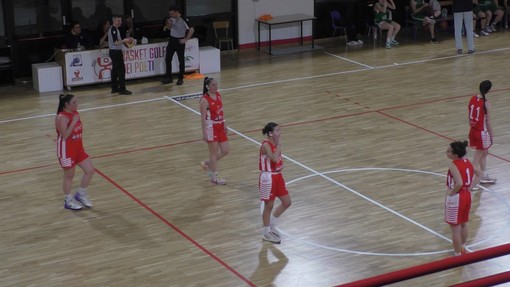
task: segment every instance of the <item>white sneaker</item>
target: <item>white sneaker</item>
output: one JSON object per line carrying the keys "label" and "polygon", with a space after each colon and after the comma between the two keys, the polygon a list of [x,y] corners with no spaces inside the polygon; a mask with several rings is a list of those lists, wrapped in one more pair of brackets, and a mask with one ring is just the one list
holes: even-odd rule
{"label": "white sneaker", "polygon": [[471,188],[471,191],[477,191],[481,189],[481,187],[478,183],[477,185]]}
{"label": "white sneaker", "polygon": [[64,200],[64,207],[65,209],[74,210],[78,210],[82,209],[82,205],[81,205],[73,199],[69,199],[71,200]]}
{"label": "white sneaker", "polygon": [[491,34],[483,30],[482,30],[480,31],[483,36],[488,36]]}
{"label": "white sneaker", "polygon": [[347,43],[347,45],[352,46],[358,45],[358,42],[356,41],[351,41]]}
{"label": "white sneaker", "polygon": [[276,244],[280,244],[281,243],[281,239],[273,233],[272,232],[268,232],[263,234],[263,240],[271,242]]}
{"label": "white sneaker", "polygon": [[497,179],[495,179],[488,177],[484,177],[486,178],[481,178],[480,181],[480,183],[485,184],[492,184],[496,183]]}
{"label": "white sneaker", "polygon": [[496,26],[493,24],[490,26],[490,28],[492,31],[493,32],[497,32]]}
{"label": "white sneaker", "polygon": [[486,32],[491,33],[493,32],[490,26],[487,26],[485,29]]}
{"label": "white sneaker", "polygon": [[212,183],[219,185],[226,185],[226,180],[220,177],[220,175],[216,174],[217,175],[212,175],[211,180]]}
{"label": "white sneaker", "polygon": [[278,237],[279,238],[281,238],[279,231],[277,229],[276,225],[270,225],[270,227],[271,233],[272,233]]}
{"label": "white sneaker", "polygon": [[475,38],[479,38],[479,35],[475,32],[473,32],[474,39]]}
{"label": "white sneaker", "polygon": [[82,204],[82,205],[87,207],[90,208],[93,206],[92,203],[88,197],[87,192],[77,192],[74,197],[74,199]]}
{"label": "white sneaker", "polygon": [[359,45],[363,45],[363,41],[361,40],[357,40],[357,41]]}

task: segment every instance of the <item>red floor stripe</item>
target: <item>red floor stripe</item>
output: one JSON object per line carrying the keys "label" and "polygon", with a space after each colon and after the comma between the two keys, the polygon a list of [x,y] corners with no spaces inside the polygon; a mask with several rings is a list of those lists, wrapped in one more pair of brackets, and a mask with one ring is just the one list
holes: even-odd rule
{"label": "red floor stripe", "polygon": [[183,237],[201,250],[216,261],[222,265],[228,270],[245,282],[250,286],[257,286],[250,281],[226,263],[207,249],[190,237],[177,227],[167,220],[161,215],[145,204],[140,200],[126,190],[112,179],[96,168],[97,173],[133,200],[151,213],[158,218],[168,226],[178,233]]}

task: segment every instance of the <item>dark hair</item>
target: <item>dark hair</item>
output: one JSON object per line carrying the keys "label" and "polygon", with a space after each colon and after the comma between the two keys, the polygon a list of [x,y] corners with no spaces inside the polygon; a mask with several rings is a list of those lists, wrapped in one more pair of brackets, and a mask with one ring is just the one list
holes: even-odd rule
{"label": "dark hair", "polygon": [[262,130],[263,135],[265,135],[269,133],[269,132],[273,132],[274,128],[278,126],[278,124],[273,122],[269,122]]}
{"label": "dark hair", "polygon": [[60,94],[59,97],[59,103],[57,111],[57,116],[64,108],[66,103],[69,104],[70,102],[75,96],[71,94]]}
{"label": "dark hair", "polygon": [[73,28],[77,25],[80,25],[81,26],[79,22],[77,21],[72,21],[70,24],[70,28],[72,29]]}
{"label": "dark hair", "polygon": [[205,77],[203,87],[203,92],[202,94],[208,93],[209,90],[208,86],[213,79],[214,81],[214,78]]}
{"label": "dark hair", "polygon": [[112,16],[112,20],[116,18],[121,18],[122,20],[123,16],[119,14],[113,14]]}
{"label": "dark hair", "polygon": [[452,149],[452,154],[454,154],[458,156],[458,158],[462,158],[466,153],[466,148],[468,145],[468,141],[456,141],[449,144]]}
{"label": "dark hair", "polygon": [[485,114],[487,112],[485,104],[486,99],[485,94],[489,92],[492,87],[492,85],[491,81],[487,80],[485,80],[481,82],[479,86],[479,90],[484,101],[484,110]]}
{"label": "dark hair", "polygon": [[169,11],[175,11],[180,13],[180,9],[175,5],[171,5],[173,6],[170,6]]}

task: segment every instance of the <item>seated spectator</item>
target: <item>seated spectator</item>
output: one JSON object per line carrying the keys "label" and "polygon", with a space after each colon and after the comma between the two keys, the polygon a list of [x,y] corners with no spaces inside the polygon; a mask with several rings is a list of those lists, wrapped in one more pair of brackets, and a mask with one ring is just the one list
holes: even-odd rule
{"label": "seated spectator", "polygon": [[[508,15],[510,14],[510,5],[509,7],[508,3],[510,0],[499,0],[499,4],[498,7],[502,10]],[[507,23],[504,23],[505,28],[508,28],[508,24],[510,23],[510,17],[508,16],[506,17]]]}
{"label": "seated spectator", "polygon": [[432,3],[431,4],[431,0],[410,0],[410,6],[412,13],[411,17],[415,20],[422,22],[422,26],[428,25],[431,37],[431,43],[438,44],[438,42],[435,37],[435,25],[436,21],[433,19],[441,15],[440,6],[439,7],[439,11],[433,10],[433,6],[438,6]]}
{"label": "seated spectator", "polygon": [[120,29],[119,29],[121,34],[123,38],[127,38],[131,37],[139,41],[141,40],[141,36],[139,28],[135,28],[134,23],[134,21],[132,17],[128,15],[126,15],[122,25]]}
{"label": "seated spectator", "polygon": [[480,20],[480,34],[484,36],[488,36],[491,34],[485,30],[486,26],[487,19],[486,18],[486,14],[482,11],[478,5],[478,0],[473,0],[473,17],[474,21],[473,28],[474,37],[478,37],[479,36],[476,32],[476,24],[477,20]]}
{"label": "seated spectator", "polygon": [[75,21],[70,23],[70,30],[65,37],[65,44],[66,48],[70,49],[81,50],[89,49],[93,48],[94,45],[89,36],[82,32],[80,23],[79,23]]}
{"label": "seated spectator", "polygon": [[388,8],[395,10],[396,8],[395,4],[394,4],[393,0],[379,0],[374,6],[374,19],[375,23],[379,26],[381,30],[387,30],[386,48],[390,49],[393,46],[399,45],[399,42],[395,40],[395,38],[401,27],[398,23],[388,18]]}
{"label": "seated spectator", "polygon": [[101,21],[96,31],[96,39],[95,44],[100,46],[100,48],[107,48],[108,46],[108,32],[110,28],[111,24],[109,20],[104,20],[102,21]]}
{"label": "seated spectator", "polygon": [[[500,9],[499,8],[497,4],[497,0],[482,0],[482,2],[478,2],[478,8],[486,14],[486,24],[487,24],[484,31],[489,33],[496,32],[497,32],[496,26],[502,19],[504,15],[504,11]],[[491,22],[493,16],[495,16],[494,20],[491,25]]]}

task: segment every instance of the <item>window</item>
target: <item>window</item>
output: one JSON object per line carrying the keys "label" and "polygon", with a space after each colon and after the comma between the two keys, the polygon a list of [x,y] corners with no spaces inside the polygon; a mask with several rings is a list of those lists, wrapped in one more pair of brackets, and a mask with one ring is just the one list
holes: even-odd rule
{"label": "window", "polygon": [[78,21],[83,28],[93,31],[97,30],[102,20],[111,20],[112,14],[117,14],[121,15],[125,13],[124,12],[123,0],[97,0],[93,1],[89,0],[72,0],[71,4],[72,8],[71,15],[72,19],[68,19],[67,22],[74,21]]}
{"label": "window", "polygon": [[208,14],[223,13],[227,13],[231,12],[231,0],[186,0],[186,16],[199,16]]}
{"label": "window", "polygon": [[15,32],[16,35],[41,34],[48,32],[62,31],[62,17],[61,0],[20,0],[18,1],[13,1]]}

